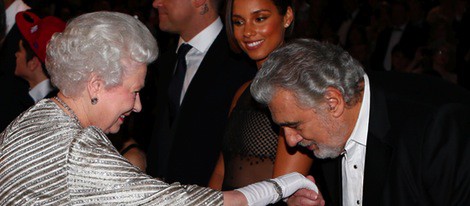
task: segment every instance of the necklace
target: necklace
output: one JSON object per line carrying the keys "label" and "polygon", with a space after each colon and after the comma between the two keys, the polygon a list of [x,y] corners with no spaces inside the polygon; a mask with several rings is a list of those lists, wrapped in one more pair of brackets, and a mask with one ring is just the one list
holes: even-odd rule
{"label": "necklace", "polygon": [[80,125],[80,122],[78,118],[70,107],[57,96],[55,96],[54,99],[58,101],[56,102],[59,102],[61,105],[62,106],[69,112],[71,117]]}

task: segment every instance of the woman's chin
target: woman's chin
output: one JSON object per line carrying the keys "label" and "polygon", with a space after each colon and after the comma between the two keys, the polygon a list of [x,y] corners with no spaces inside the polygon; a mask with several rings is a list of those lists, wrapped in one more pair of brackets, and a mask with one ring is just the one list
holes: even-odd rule
{"label": "woman's chin", "polygon": [[115,126],[113,127],[112,127],[108,129],[103,131],[105,134],[115,134],[119,132],[120,128],[120,126]]}

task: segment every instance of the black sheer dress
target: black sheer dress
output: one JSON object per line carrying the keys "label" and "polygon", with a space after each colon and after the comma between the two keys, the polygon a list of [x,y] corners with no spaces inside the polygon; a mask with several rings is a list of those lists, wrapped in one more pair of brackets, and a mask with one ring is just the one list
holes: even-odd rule
{"label": "black sheer dress", "polygon": [[274,162],[275,158],[278,139],[279,127],[273,123],[269,110],[267,107],[256,102],[252,97],[248,87],[240,97],[237,104],[233,110],[230,116],[223,142],[223,151],[225,168],[225,172],[223,186],[224,190],[237,188],[266,179],[272,178]]}

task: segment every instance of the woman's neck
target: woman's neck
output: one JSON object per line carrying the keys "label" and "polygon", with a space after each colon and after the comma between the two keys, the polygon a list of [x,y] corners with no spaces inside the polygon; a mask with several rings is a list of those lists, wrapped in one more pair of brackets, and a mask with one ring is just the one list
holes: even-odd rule
{"label": "woman's neck", "polygon": [[76,98],[68,97],[59,92],[56,96],[64,103],[69,107],[67,108],[66,108],[61,104],[63,110],[74,119],[74,115],[77,119],[79,124],[84,128],[88,127],[90,124],[89,119],[84,111],[86,109],[82,107],[79,105],[83,105],[79,102],[82,102],[80,98]]}
{"label": "woman's neck", "polygon": [[259,71],[262,67],[262,64],[267,60],[265,59],[257,61],[256,62],[257,68]]}

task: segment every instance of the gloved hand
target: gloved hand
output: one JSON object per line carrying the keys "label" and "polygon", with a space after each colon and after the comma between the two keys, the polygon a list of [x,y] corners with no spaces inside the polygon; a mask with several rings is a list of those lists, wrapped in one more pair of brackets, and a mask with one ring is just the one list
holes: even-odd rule
{"label": "gloved hand", "polygon": [[294,172],[272,179],[252,184],[242,188],[236,189],[238,191],[244,194],[248,202],[248,206],[263,206],[274,203],[282,199],[290,196],[299,189],[303,188],[313,190],[318,193],[318,188],[313,182],[302,175],[300,173]]}

